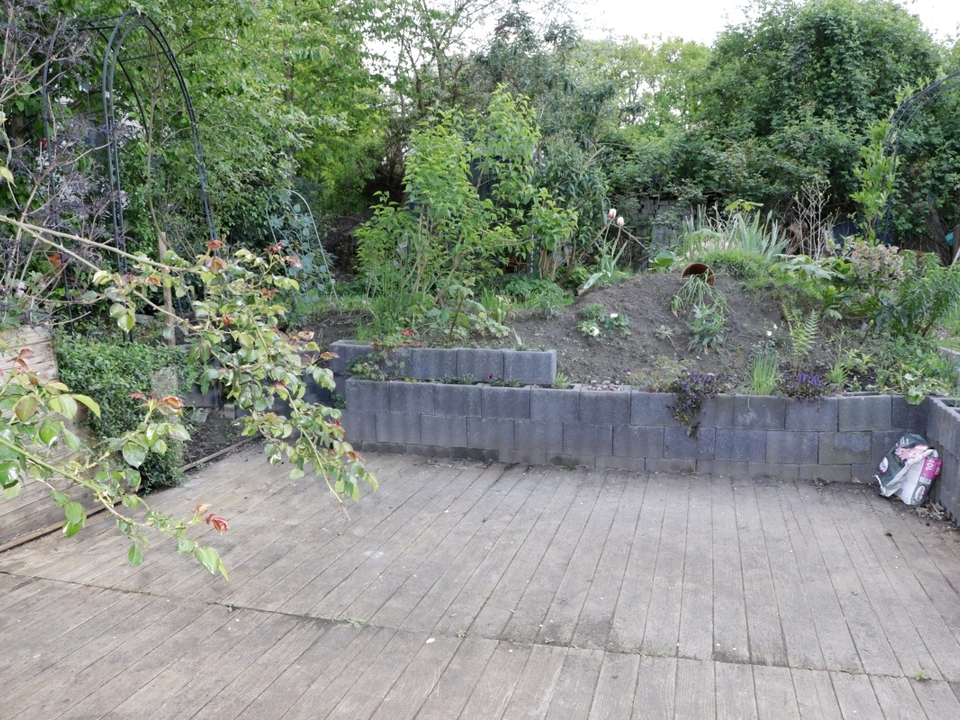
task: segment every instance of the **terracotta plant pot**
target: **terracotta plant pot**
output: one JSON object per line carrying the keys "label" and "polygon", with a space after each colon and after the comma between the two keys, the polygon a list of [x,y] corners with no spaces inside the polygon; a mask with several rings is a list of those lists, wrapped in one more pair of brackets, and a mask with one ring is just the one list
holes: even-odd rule
{"label": "terracotta plant pot", "polygon": [[681,278],[684,280],[696,275],[700,275],[704,276],[707,283],[712,286],[715,282],[714,274],[712,270],[708,265],[698,262],[694,262],[685,267],[681,274]]}

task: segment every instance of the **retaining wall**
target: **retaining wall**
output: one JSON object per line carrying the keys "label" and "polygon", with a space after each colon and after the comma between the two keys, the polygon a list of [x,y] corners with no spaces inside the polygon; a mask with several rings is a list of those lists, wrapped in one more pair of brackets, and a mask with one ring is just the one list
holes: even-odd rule
{"label": "retaining wall", "polygon": [[931,494],[932,499],[941,504],[954,522],[960,525],[960,413],[957,408],[960,404],[960,399],[928,398],[929,416],[926,437],[937,448],[943,462],[939,479],[934,483]]}
{"label": "retaining wall", "polygon": [[911,407],[898,395],[828,397],[814,402],[767,396],[722,396],[706,401],[696,438],[689,436],[670,411],[673,394],[640,392],[627,387],[617,391],[595,391],[586,387],[564,390],[528,386],[520,388],[416,382],[349,380],[345,381],[346,406],[343,418],[348,440],[363,450],[415,453],[444,457],[471,457],[511,463],[574,465],[653,471],[690,472],[821,479],[828,481],[870,480],[881,458],[903,432],[925,433],[930,402]]}

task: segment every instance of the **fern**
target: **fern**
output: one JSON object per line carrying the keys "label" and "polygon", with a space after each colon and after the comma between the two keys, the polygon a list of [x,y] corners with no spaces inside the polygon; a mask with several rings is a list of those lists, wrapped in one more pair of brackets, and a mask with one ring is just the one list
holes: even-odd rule
{"label": "fern", "polygon": [[783,309],[789,330],[794,365],[798,368],[800,363],[809,353],[817,337],[819,326],[819,315],[816,310],[812,310],[804,317],[801,311],[792,309],[788,306],[784,305]]}

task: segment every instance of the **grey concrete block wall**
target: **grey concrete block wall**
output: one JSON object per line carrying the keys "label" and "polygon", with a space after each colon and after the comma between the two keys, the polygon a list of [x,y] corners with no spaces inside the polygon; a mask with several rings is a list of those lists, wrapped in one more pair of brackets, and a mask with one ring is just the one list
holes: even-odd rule
{"label": "grey concrete block wall", "polygon": [[927,437],[940,454],[942,464],[940,476],[933,486],[931,494],[932,499],[940,503],[954,523],[960,523],[960,409],[960,401],[953,399],[929,398],[925,401],[928,405]]}
{"label": "grey concrete block wall", "polygon": [[661,472],[690,471],[758,477],[809,478],[831,481],[870,480],[881,457],[904,431],[936,432],[940,443],[955,446],[960,440],[960,414],[938,401],[917,410],[897,397],[834,397],[812,402],[765,396],[722,396],[705,401],[696,436],[689,436],[670,411],[674,395],[633,390],[599,391],[587,387],[563,390],[538,387],[510,387],[413,382],[351,380],[347,381],[347,408],[343,418],[349,440],[359,440],[363,446],[404,447],[406,452],[462,457],[491,456],[506,462],[573,464]]}

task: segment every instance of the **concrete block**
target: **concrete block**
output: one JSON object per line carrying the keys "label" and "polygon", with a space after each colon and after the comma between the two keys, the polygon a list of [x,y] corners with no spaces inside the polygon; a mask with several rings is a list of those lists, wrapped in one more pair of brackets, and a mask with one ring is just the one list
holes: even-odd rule
{"label": "concrete block", "polygon": [[398,443],[375,442],[365,441],[362,448],[364,452],[373,452],[387,454],[394,454],[401,455],[406,454],[406,445]]}
{"label": "concrete block", "polygon": [[878,466],[881,460],[894,446],[904,432],[900,430],[890,430],[872,433],[870,462],[874,467]]}
{"label": "concrete block", "polygon": [[435,415],[435,391],[436,385],[429,383],[399,382],[387,382],[389,389],[389,399],[390,411],[394,413],[405,413],[423,415]]}
{"label": "concrete block", "polygon": [[376,427],[377,441],[381,443],[407,444],[420,444],[420,415],[402,413],[382,412],[377,415]]}
{"label": "concrete block", "polygon": [[926,432],[925,436],[930,440],[939,440],[943,416],[941,412],[943,407],[942,402],[935,398],[927,398],[926,402],[927,410]]}
{"label": "concrete block", "polygon": [[346,381],[346,400],[348,408],[353,410],[372,411],[389,411],[389,383],[365,380],[359,380],[351,378]]}
{"label": "concrete block", "polygon": [[619,457],[642,458],[646,457],[663,458],[664,432],[663,427],[648,427],[624,425],[618,425],[613,427],[613,455]]}
{"label": "concrete block", "polygon": [[500,450],[514,450],[514,421],[510,419],[492,418],[467,418],[467,446],[481,449]]}
{"label": "concrete block", "polygon": [[697,437],[688,437],[686,428],[664,428],[664,458],[699,459],[715,459],[716,428],[701,428]]}
{"label": "concrete block", "polygon": [[412,348],[410,352],[409,375],[414,378],[423,380],[432,379],[437,380],[458,377],[458,349],[432,348]]}
{"label": "concrete block", "polygon": [[517,420],[514,425],[514,448],[519,451],[535,451],[554,454],[563,452],[563,424],[558,422],[539,422],[523,420]]}
{"label": "concrete block", "polygon": [[507,464],[512,464],[543,465],[547,464],[546,459],[546,453],[528,450],[505,450],[499,452],[498,457],[499,462]]}
{"label": "concrete block", "polygon": [[484,385],[481,389],[481,416],[486,418],[530,419],[530,407],[531,387],[520,388],[502,387],[496,387]]}
{"label": "concrete block", "polygon": [[464,417],[445,417],[430,415],[421,415],[420,420],[420,437],[422,444],[443,447],[467,447],[467,442],[466,424],[468,420]]}
{"label": "concrete block", "polygon": [[[766,445],[767,431],[759,430],[748,430],[732,428],[717,428],[715,444],[716,449],[714,458],[719,461],[733,461],[745,463],[754,462],[765,462],[767,454]],[[702,433],[707,429],[701,425],[700,432]]]}
{"label": "concrete block", "polygon": [[619,469],[634,472],[644,472],[646,469],[645,458],[641,457],[609,456],[596,456],[595,467],[602,468]]}
{"label": "concrete block", "polygon": [[708,398],[704,401],[700,419],[700,427],[729,428],[734,427],[734,418],[735,396],[729,395],[720,395],[713,398]]}
{"label": "concrete block", "polygon": [[852,471],[852,466],[848,464],[835,465],[809,464],[799,465],[799,479],[804,480],[815,480],[823,482],[850,482],[853,476]]}
{"label": "concrete block", "polygon": [[503,350],[503,380],[515,379],[524,384],[552,385],[556,377],[556,350],[540,351],[523,351]]}
{"label": "concrete block", "polygon": [[675,474],[680,473],[695,473],[697,460],[692,458],[648,458],[645,465],[647,472]]}
{"label": "concrete block", "polygon": [[910,405],[902,395],[892,395],[891,400],[891,429],[925,435],[927,427],[927,419],[930,409],[931,399],[927,398],[917,405]]}
{"label": "concrete block", "polygon": [[376,441],[376,421],[377,413],[346,409],[341,412],[341,423],[344,429],[345,435],[345,439],[349,442],[353,443],[365,441]]}
{"label": "concrete block", "polygon": [[335,387],[334,392],[342,397],[345,402],[346,394],[346,383],[350,376],[342,375],[334,375],[334,381]]}
{"label": "concrete block", "polygon": [[473,385],[434,384],[434,414],[439,416],[458,417],[481,417],[481,387]]}
{"label": "concrete block", "polygon": [[838,420],[838,431],[842,432],[870,430],[874,431],[891,429],[891,416],[892,404],[890,395],[881,395],[879,396],[864,396],[844,397],[839,399]]}
{"label": "concrete block", "polygon": [[788,400],[785,406],[785,431],[812,431],[825,432],[838,431],[838,414],[839,398],[820,398],[815,400],[796,399]]}
{"label": "concrete block", "polygon": [[330,359],[328,367],[337,375],[349,375],[349,367],[355,361],[372,353],[374,348],[368,344],[359,344],[348,341],[340,341],[333,342],[330,348],[331,352],[335,353],[338,357]]}
{"label": "concrete block", "polygon": [[696,460],[696,470],[697,474],[706,475],[713,475],[721,477],[744,478],[748,477],[748,463],[744,462],[702,459]]}
{"label": "concrete block", "polygon": [[592,455],[581,456],[561,454],[552,456],[547,454],[547,464],[566,468],[585,467],[589,468],[596,466],[596,458]]}
{"label": "concrete block", "polygon": [[631,391],[592,391],[585,388],[580,391],[580,423],[592,424],[629,425],[631,420]]}
{"label": "concrete block", "polygon": [[[206,393],[202,393],[199,385],[195,385],[187,392],[182,395],[183,404],[187,407],[194,408],[210,408],[219,407],[223,401],[221,390],[219,384],[211,384]],[[170,392],[161,394],[177,394],[176,388]]]}
{"label": "concrete block", "polygon": [[604,455],[609,456],[613,454],[613,426],[608,424],[588,424],[582,423],[563,423],[563,455],[576,456],[585,456]]}
{"label": "concrete block", "polygon": [[503,350],[463,348],[457,350],[457,376],[462,378],[467,375],[472,375],[478,382],[485,382],[491,379],[503,379]]}
{"label": "concrete block", "polygon": [[783,430],[785,426],[786,398],[767,396],[759,396],[739,395],[735,397],[734,414],[734,427],[738,428],[760,430]]}
{"label": "concrete block", "polygon": [[567,422],[580,422],[580,396],[581,392],[579,389],[569,390],[538,388],[530,388],[530,419],[536,421]]}
{"label": "concrete block", "polygon": [[799,465],[789,464],[750,463],[748,465],[748,475],[752,478],[774,478],[784,480],[794,480],[798,478]]}
{"label": "concrete block", "polygon": [[871,462],[872,450],[872,433],[866,432],[828,432],[819,434],[819,451],[818,460],[821,465],[841,465],[866,464]]}
{"label": "concrete block", "polygon": [[874,476],[878,469],[876,465],[870,464],[856,464],[851,466],[851,479],[856,482],[867,484],[876,483]]}
{"label": "concrete block", "polygon": [[653,393],[634,391],[630,393],[631,401],[631,415],[629,424],[643,426],[680,427],[672,412],[667,406],[672,405],[675,400],[675,395],[668,393]]}
{"label": "concrete block", "polygon": [[819,456],[819,434],[815,432],[766,431],[766,462],[773,464],[813,464],[818,462]]}
{"label": "concrete block", "polygon": [[305,390],[303,398],[306,402],[322,405],[329,407],[333,404],[332,392],[328,389],[318,384],[311,378],[305,378]]}

